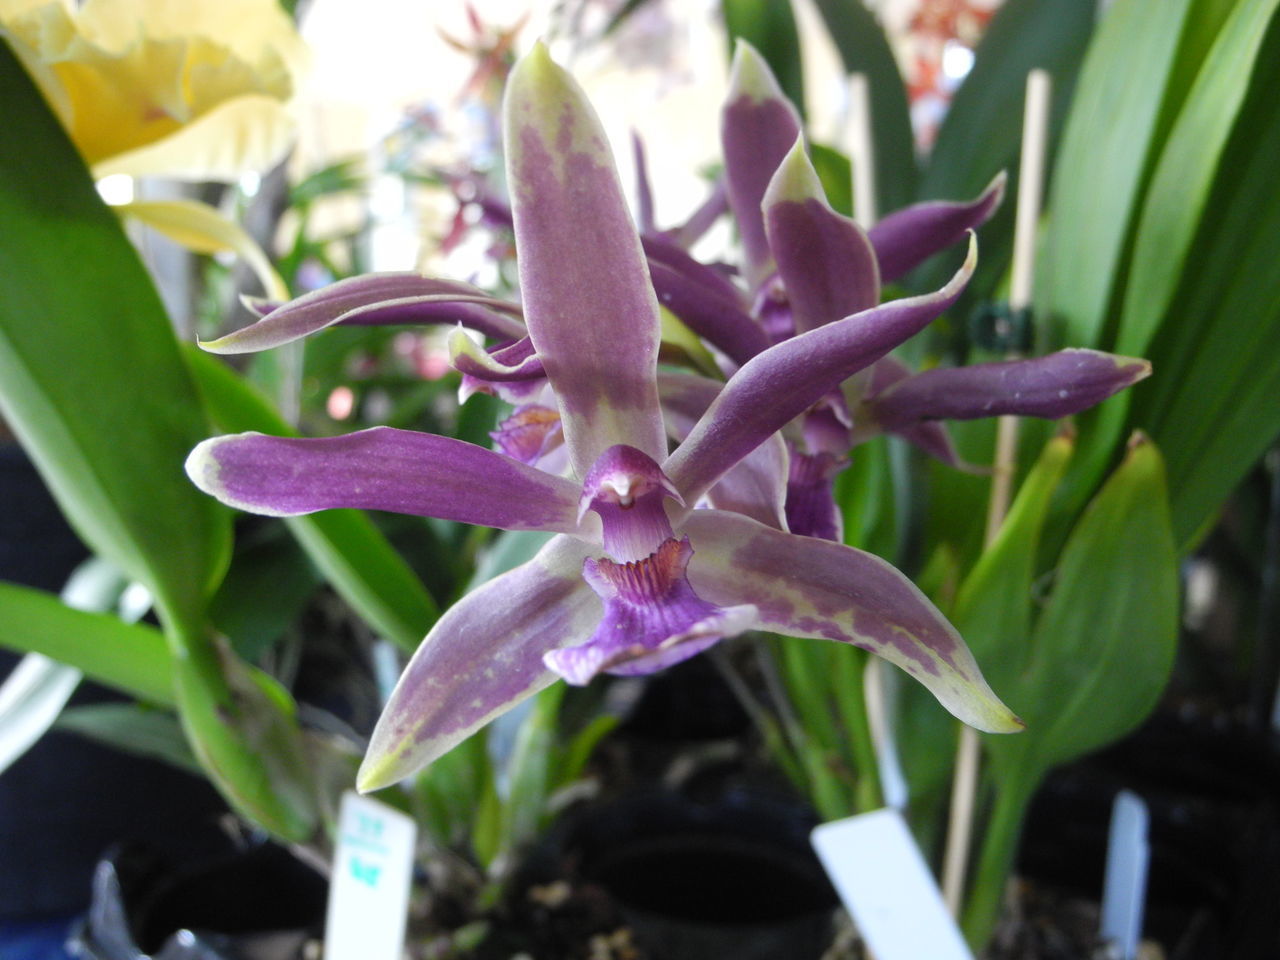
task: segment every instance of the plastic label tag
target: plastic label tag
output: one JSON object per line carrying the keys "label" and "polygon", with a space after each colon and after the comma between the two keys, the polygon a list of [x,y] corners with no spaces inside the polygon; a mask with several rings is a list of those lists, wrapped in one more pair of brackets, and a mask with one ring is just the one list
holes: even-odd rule
{"label": "plastic label tag", "polygon": [[400,960],[405,935],[417,826],[411,818],[373,799],[347,791],[342,797],[327,912],[324,953],[326,960]]}
{"label": "plastic label tag", "polygon": [[901,815],[894,809],[884,809],[820,825],[812,831],[812,843],[826,871],[864,940],[877,960],[973,960],[973,956],[944,904],[941,893]]}

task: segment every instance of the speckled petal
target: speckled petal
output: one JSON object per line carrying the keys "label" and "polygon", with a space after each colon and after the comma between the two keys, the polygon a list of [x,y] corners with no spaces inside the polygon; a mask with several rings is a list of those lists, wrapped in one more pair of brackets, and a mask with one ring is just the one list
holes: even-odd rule
{"label": "speckled petal", "polygon": [[420,432],[378,427],[334,438],[287,438],[248,433],[211,438],[196,446],[186,461],[186,471],[196,485],[228,505],[250,512],[274,516],[294,516],[332,508],[368,508],[517,530],[541,530],[588,535],[577,514],[578,485],[473,444]]}
{"label": "speckled petal", "polygon": [[551,60],[544,46],[539,44],[512,69],[504,104],[504,125],[521,290],[529,333],[557,397],[574,474],[582,478],[603,451],[617,442],[638,448],[657,460],[666,454],[655,381],[660,335],[658,307],[637,233],[631,221],[606,138],[598,120],[577,83]]}
{"label": "speckled petal", "polygon": [[918,588],[886,561],[841,544],[778,532],[740,516],[719,511],[696,511],[688,516],[683,528],[697,548],[689,567],[690,582],[701,597],[720,606],[750,601],[756,606],[760,623],[766,629],[797,637],[823,638],[853,644],[884,657],[923,683],[949,711],[965,722],[988,732],[1015,732],[1023,725],[992,692],[962,638]]}
{"label": "speckled petal", "polygon": [[558,679],[542,662],[547,651],[584,642],[600,620],[602,605],[580,574],[589,547],[569,537],[555,537],[531,561],[479,587],[452,606],[433,627],[403,673],[375,729],[356,783],[362,792],[386,787],[421,769],[482,726]]}

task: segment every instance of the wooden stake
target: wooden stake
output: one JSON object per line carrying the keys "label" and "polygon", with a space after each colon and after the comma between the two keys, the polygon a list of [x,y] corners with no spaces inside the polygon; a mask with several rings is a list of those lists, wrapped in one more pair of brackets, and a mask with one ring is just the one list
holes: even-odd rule
{"label": "wooden stake", "polygon": [[[1031,70],[1027,78],[1010,296],[1010,307],[1013,314],[1031,308],[1037,227],[1041,210],[1050,98],[1050,78],[1044,70]],[[954,915],[960,915],[973,828],[973,819],[980,755],[977,731],[961,724],[953,784],[943,875],[943,897]],[[988,547],[995,541],[1009,508],[1016,465],[1018,433],[1018,417],[1004,415],[998,419],[995,456],[984,543]]]}

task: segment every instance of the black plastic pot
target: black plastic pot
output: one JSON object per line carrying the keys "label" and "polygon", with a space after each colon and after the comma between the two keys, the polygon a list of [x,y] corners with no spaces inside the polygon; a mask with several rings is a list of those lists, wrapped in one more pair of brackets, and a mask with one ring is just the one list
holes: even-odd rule
{"label": "black plastic pot", "polygon": [[93,883],[93,901],[88,914],[73,934],[70,945],[72,956],[87,960],[300,960],[307,955],[307,943],[322,937],[327,895],[327,880],[279,845],[265,843],[206,860],[173,865],[140,847],[119,848],[98,864]]}
{"label": "black plastic pot", "polygon": [[654,960],[808,960],[819,957],[830,943],[836,896],[809,845],[807,836],[814,823],[811,811],[791,800],[734,790],[711,802],[696,802],[680,795],[655,791],[633,795],[582,814],[569,828],[563,843],[582,881],[602,887],[615,902],[638,943]]}

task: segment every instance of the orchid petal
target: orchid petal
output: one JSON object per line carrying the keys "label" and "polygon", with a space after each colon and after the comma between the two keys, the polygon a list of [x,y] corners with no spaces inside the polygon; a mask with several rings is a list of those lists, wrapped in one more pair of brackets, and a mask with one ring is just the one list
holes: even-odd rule
{"label": "orchid petal", "polygon": [[482,380],[505,382],[539,380],[545,376],[544,368],[539,357],[534,353],[532,343],[527,337],[490,352],[471,338],[460,325],[452,331],[448,340],[451,363],[460,372]]}
{"label": "orchid petal", "polygon": [[951,713],[972,726],[990,732],[1015,732],[1023,725],[994,695],[961,637],[917,587],[888,563],[872,555],[834,542],[781,533],[737,515],[716,511],[696,511],[688,516],[683,528],[697,548],[689,568],[690,582],[701,597],[714,604],[754,603],[762,627],[797,637],[823,638],[853,644],[889,660],[923,683]]}
{"label": "orchid petal", "polygon": [[735,373],[690,434],[663,465],[664,471],[676,484],[688,502],[693,503],[732,466],[771,435],[814,404],[848,378],[872,364],[927,325],[956,301],[976,265],[976,243],[972,239],[966,261],[947,285],[932,294],[893,301],[789,339],[760,354]]}
{"label": "orchid petal", "polygon": [[410,272],[372,274],[346,279],[307,294],[271,311],[256,323],[215,340],[200,344],[208,352],[227,354],[254,352],[291,342],[336,324],[365,325],[432,323],[460,323],[483,334],[502,339],[518,339],[526,333],[519,321],[503,314],[519,314],[519,306],[487,295],[468,284],[429,278]]}
{"label": "orchid petal", "polygon": [[553,62],[540,43],[512,69],[504,104],[505,138],[520,281],[529,332],[558,400],[573,471],[581,478],[605,449],[620,442],[661,460],[666,448],[654,377],[660,340],[658,308],[640,243],[629,215],[603,129],[577,82]]}
{"label": "orchid petal", "polygon": [[1152,368],[1147,361],[1084,349],[1067,349],[1040,358],[929,370],[901,380],[865,403],[872,418],[884,428],[896,431],[929,419],[972,419],[1009,414],[1057,419],[1093,406],[1150,374]]}
{"label": "orchid petal", "polygon": [[[746,515],[762,523],[783,530],[787,529],[785,509],[789,456],[786,444],[781,434],[775,433],[730,469],[706,494],[713,507]],[[658,377],[659,389],[670,432],[677,440],[683,440],[719,394],[724,383],[690,374],[663,372]]]}
{"label": "orchid petal", "polygon": [[300,515],[325,509],[351,507],[391,511],[514,530],[544,530],[584,535],[577,515],[578,486],[485,448],[446,437],[385,427],[377,427],[338,437],[320,439],[275,437],[253,432],[219,437],[201,442],[189,456],[185,467],[194,484],[228,505],[254,513],[276,516]]}
{"label": "orchid petal", "polygon": [[721,133],[728,199],[741,235],[746,259],[745,272],[750,288],[755,290],[770,272],[772,259],[765,230],[761,204],[773,174],[802,131],[794,105],[787,100],[765,60],[748,42],[738,39],[731,71],[729,97],[722,114]]}
{"label": "orchid petal", "polygon": [[963,238],[964,234],[986,222],[1000,206],[1006,186],[1006,175],[1002,170],[976,199],[968,203],[929,201],[907,207],[886,216],[869,230],[868,235],[878,260],[881,282],[888,283],[894,281],[930,257]]}
{"label": "orchid petal", "polygon": [[763,201],[766,231],[790,307],[795,332],[800,333],[876,306],[880,299],[879,272],[875,254],[865,233],[852,219],[838,214],[829,206],[817,175],[804,150],[803,139],[798,139],[771,179]]}
{"label": "orchid petal", "polygon": [[357,778],[358,789],[365,792],[392,784],[430,763],[483,725],[558,679],[542,662],[545,653],[586,640],[601,617],[601,603],[580,574],[589,548],[570,537],[555,537],[531,561],[479,587],[452,606],[433,627],[403,673],[373,733],[371,743]]}

